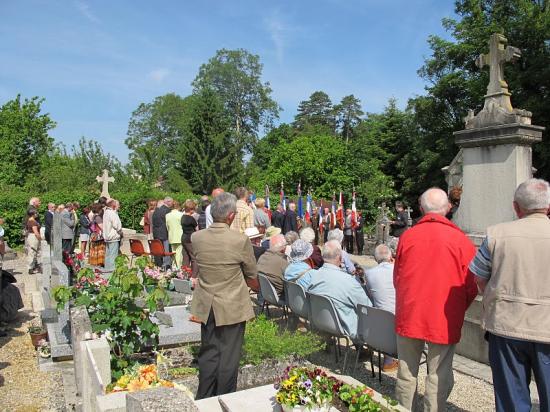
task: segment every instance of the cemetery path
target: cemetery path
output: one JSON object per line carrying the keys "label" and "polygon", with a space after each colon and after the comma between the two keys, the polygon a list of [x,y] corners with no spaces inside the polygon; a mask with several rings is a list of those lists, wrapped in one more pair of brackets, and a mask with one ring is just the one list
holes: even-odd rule
{"label": "cemetery path", "polygon": [[16,319],[7,326],[8,337],[0,337],[0,411],[13,412],[56,411],[65,411],[62,377],[60,372],[49,373],[40,371],[37,358],[37,354],[31,342],[27,329],[34,319],[39,319],[38,314],[33,312],[31,298],[29,292],[33,286],[36,275],[28,275],[26,271],[26,263],[24,257],[4,262],[4,269],[13,273],[17,280],[17,285],[20,289],[25,307],[19,313]]}

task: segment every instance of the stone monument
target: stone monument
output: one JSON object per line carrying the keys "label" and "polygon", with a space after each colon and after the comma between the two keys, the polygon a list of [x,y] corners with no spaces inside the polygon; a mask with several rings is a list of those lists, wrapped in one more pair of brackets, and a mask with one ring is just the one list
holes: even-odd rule
{"label": "stone monument", "polygon": [[389,209],[384,202],[380,208],[379,206],[380,213],[376,221],[376,245],[383,244],[387,244],[390,239],[390,220],[388,216]]}
{"label": "stone monument", "polygon": [[507,44],[507,40],[503,35],[494,33],[489,39],[489,53],[479,56],[475,63],[480,69],[487,65],[490,69],[490,79],[483,108],[476,116],[471,109],[465,119],[465,130],[455,132],[455,141],[461,150],[455,164],[461,163],[463,191],[460,204],[454,219],[455,223],[468,234],[476,244],[480,243],[488,226],[515,219],[512,204],[514,191],[520,183],[532,177],[532,144],[541,141],[543,127],[531,125],[531,113],[525,110],[514,109],[511,104],[508,86],[503,77],[503,67],[505,63],[514,61],[521,56],[520,50]]}
{"label": "stone monument", "polygon": [[108,184],[114,182],[115,180],[113,177],[108,175],[108,171],[104,168],[102,176],[97,176],[96,179],[99,183],[102,183],[102,187],[101,196],[108,198],[110,198],[110,197],[108,189]]}

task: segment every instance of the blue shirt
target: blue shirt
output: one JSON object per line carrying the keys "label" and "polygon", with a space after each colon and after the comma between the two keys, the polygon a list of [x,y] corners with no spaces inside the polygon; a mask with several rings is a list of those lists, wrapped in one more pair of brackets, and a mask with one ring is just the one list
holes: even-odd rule
{"label": "blue shirt", "polygon": [[351,275],[332,264],[325,262],[323,266],[318,270],[314,270],[311,276],[311,283],[308,290],[309,292],[329,298],[333,303],[342,326],[346,333],[354,339],[357,335],[357,330],[358,318],[356,308],[359,303],[368,306],[372,305],[364,290],[358,281]]}
{"label": "blue shirt", "polygon": [[492,257],[488,247],[488,237],[486,237],[479,248],[473,260],[470,262],[469,269],[473,274],[485,280],[489,280],[491,276],[492,266]]}
{"label": "blue shirt", "polygon": [[394,263],[383,262],[372,268],[365,270],[366,286],[368,290],[369,296],[372,299],[374,307],[395,313],[395,289],[393,283],[393,277]]}
{"label": "blue shirt", "polygon": [[[284,275],[284,279],[288,281],[292,281],[297,283],[301,285],[306,291],[310,285],[312,273],[316,270],[310,267],[305,261],[299,261],[301,262],[290,263],[285,270]],[[299,277],[298,281],[296,279]]]}

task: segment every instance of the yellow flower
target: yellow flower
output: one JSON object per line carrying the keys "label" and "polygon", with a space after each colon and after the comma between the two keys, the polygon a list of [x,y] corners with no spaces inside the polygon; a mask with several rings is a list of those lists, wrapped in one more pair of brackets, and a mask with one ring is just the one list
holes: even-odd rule
{"label": "yellow flower", "polygon": [[154,382],[158,379],[156,365],[152,364],[140,367],[139,370],[140,379],[143,379],[150,383]]}
{"label": "yellow flower", "polygon": [[124,375],[118,379],[116,383],[116,386],[122,388],[123,390],[127,386],[131,379],[132,378],[128,375]]}
{"label": "yellow flower", "polygon": [[161,386],[166,387],[174,387],[174,386],[173,382],[161,379],[160,381],[159,379],[159,384],[160,382]]}

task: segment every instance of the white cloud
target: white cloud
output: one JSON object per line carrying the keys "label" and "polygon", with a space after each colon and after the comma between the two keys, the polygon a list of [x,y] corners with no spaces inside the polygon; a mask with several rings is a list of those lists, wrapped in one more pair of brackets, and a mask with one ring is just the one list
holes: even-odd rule
{"label": "white cloud", "polygon": [[77,8],[83,16],[85,16],[90,22],[95,23],[100,23],[100,21],[98,17],[91,11],[89,4],[88,4],[83,0],[75,0],[75,4]]}
{"label": "white cloud", "polygon": [[267,27],[267,30],[274,44],[276,57],[278,62],[281,63],[283,62],[284,54],[287,43],[288,35],[290,30],[288,26],[283,22],[278,13],[276,12],[269,17],[265,19],[265,23]]}
{"label": "white cloud", "polygon": [[149,78],[155,82],[156,83],[162,83],[165,78],[171,74],[171,71],[165,68],[158,68],[154,70],[152,70],[149,74]]}

